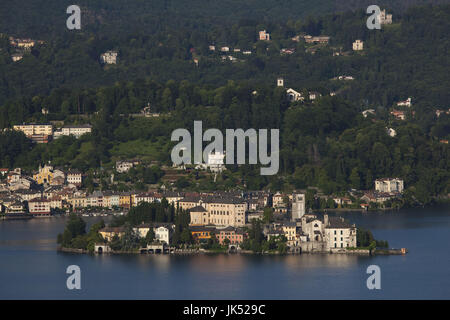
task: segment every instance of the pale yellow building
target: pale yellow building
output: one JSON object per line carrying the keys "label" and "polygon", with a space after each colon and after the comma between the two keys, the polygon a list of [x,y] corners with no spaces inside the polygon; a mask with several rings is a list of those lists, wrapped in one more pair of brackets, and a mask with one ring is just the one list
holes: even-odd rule
{"label": "pale yellow building", "polygon": [[353,50],[355,51],[359,51],[363,50],[364,46],[364,42],[360,40],[355,40],[357,41],[353,42]]}
{"label": "pale yellow building", "polygon": [[13,128],[14,130],[21,131],[28,137],[35,135],[43,135],[52,136],[53,134],[53,128],[51,124],[25,124],[21,125],[14,125]]}
{"label": "pale yellow building", "polygon": [[104,228],[99,230],[100,235],[106,240],[109,242],[110,241],[115,237],[113,236],[118,236],[120,239],[125,233],[125,232],[124,228],[120,227],[106,227]]}
{"label": "pale yellow building", "polygon": [[127,193],[123,194],[120,194],[119,199],[119,206],[123,208],[130,208],[131,206],[131,195]]}
{"label": "pale yellow building", "polygon": [[35,180],[37,184],[51,183],[54,175],[52,166],[45,165],[43,168],[40,165],[39,167],[39,171],[37,174],[33,175],[33,179]]}
{"label": "pale yellow building", "polygon": [[[185,210],[190,210],[191,216],[191,224],[200,225],[209,225],[224,226],[241,227],[245,225],[245,221],[246,203],[242,199],[226,197],[206,197],[204,198],[188,198],[179,201],[180,207]],[[203,207],[206,211],[206,213],[199,209],[198,207]]]}

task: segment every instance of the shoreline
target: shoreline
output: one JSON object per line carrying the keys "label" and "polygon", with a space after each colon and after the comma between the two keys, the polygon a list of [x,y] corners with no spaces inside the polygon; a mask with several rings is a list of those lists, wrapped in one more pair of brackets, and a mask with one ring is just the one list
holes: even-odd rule
{"label": "shoreline", "polygon": [[254,255],[267,256],[310,255],[322,254],[353,255],[367,256],[384,255],[405,255],[409,252],[406,248],[398,249],[376,249],[372,251],[368,249],[362,249],[330,251],[320,251],[298,252],[289,252],[285,253],[271,252],[257,253],[249,250],[227,251],[221,251],[201,249],[175,249],[172,251],[165,253],[142,253],[139,249],[131,251],[113,251],[102,253],[89,252],[88,250],[82,249],[62,247],[58,246],[57,252],[82,254],[97,255],[124,255],[128,254],[139,255],[150,255],[148,256],[157,255],[155,256],[164,255],[198,255],[202,254],[211,255],[217,254],[236,255]]}

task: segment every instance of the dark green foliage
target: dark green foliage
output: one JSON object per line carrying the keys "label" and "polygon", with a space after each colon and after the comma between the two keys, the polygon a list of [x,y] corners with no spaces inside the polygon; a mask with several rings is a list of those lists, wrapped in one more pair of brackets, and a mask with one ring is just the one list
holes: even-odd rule
{"label": "dark green foliage", "polygon": [[[230,167],[231,177],[223,183],[225,189],[240,186],[252,189],[293,187],[299,189],[314,185],[327,194],[352,188],[372,189],[375,178],[395,176],[405,179],[405,197],[395,205],[432,204],[435,196],[449,193],[449,147],[438,140],[449,139],[450,117],[444,114],[436,118],[435,109],[445,109],[450,99],[448,85],[449,81],[448,38],[450,5],[426,6],[403,11],[404,5],[392,5],[404,14],[394,13],[394,24],[375,31],[365,28],[365,11],[348,12],[298,20],[291,8],[321,7],[304,1],[289,1],[283,9],[267,0],[246,5],[232,1],[215,13],[220,1],[210,1],[204,6],[199,3],[176,5],[179,1],[170,1],[163,4],[131,1],[125,6],[119,1],[86,2],[83,8],[92,19],[88,19],[82,33],[33,28],[40,20],[25,21],[20,27],[4,22],[21,14],[9,12],[0,22],[7,32],[29,32],[37,38],[42,34],[52,38],[35,48],[18,63],[11,63],[9,54],[13,50],[5,36],[0,37],[0,83],[0,129],[24,122],[47,122],[53,120],[64,120],[66,124],[90,122],[94,125],[93,133],[78,139],[65,137],[45,145],[32,145],[23,135],[7,131],[0,134],[0,166],[34,169],[41,163],[77,168],[85,172],[103,167],[111,168],[118,158],[138,157],[170,165],[171,133],[175,128],[192,128],[194,120],[203,120],[203,130],[210,128],[280,128],[280,174],[276,177],[260,176],[258,166]],[[163,173],[158,167],[145,164],[115,178],[120,183],[111,187],[120,190],[146,190],[149,184],[160,183]],[[287,86],[300,90],[315,90],[325,95],[320,101],[288,104],[282,89],[274,87],[275,79],[282,74]],[[306,53],[304,43],[294,43],[289,39],[300,32],[331,35],[330,45],[313,55]],[[217,52],[209,52],[208,44],[252,49],[252,55],[243,62],[222,63]],[[413,97],[415,116],[403,122],[394,120],[388,115],[392,105],[409,96]],[[357,37],[365,41],[364,53],[333,57],[331,47],[343,46],[346,52]],[[115,48],[119,49],[119,65],[102,68],[98,62],[99,53]],[[132,118],[149,102],[155,112],[166,115],[159,118]],[[99,186],[109,188],[106,176],[96,186],[94,172],[89,172],[84,184],[90,191]],[[201,188],[189,178],[179,178],[175,185],[179,189]],[[256,42],[257,30],[268,29],[272,35],[271,43]],[[359,112],[370,107],[376,110],[377,117],[364,119]],[[329,80],[338,75],[353,75],[356,81],[346,82]],[[296,47],[294,55],[280,57],[279,48]],[[398,134],[393,139],[386,134],[386,127],[394,127]],[[51,1],[49,12],[64,10],[61,5]],[[137,5],[145,7],[138,10],[140,19],[129,19]],[[237,7],[243,10],[229,18],[224,13]],[[318,201],[317,208],[333,207],[331,203]],[[262,13],[269,6],[270,14],[257,17],[254,11]],[[202,14],[193,18],[181,8]],[[240,18],[251,9],[253,19]],[[197,56],[201,60],[198,68],[191,61]],[[51,112],[47,116],[40,113],[43,106]],[[331,90],[338,92],[338,97],[327,96]],[[214,187],[201,180],[202,187]],[[108,20],[102,18],[109,11]]]}
{"label": "dark green foliage", "polygon": [[64,231],[62,234],[58,234],[57,239],[57,243],[66,248],[74,248],[87,250],[90,252],[94,252],[94,245],[97,243],[103,243],[104,241],[101,236],[98,232],[100,229],[105,227],[104,221],[102,220],[97,223],[92,225],[88,233],[86,233],[86,224],[84,220],[80,217],[75,214],[71,214],[67,223]]}
{"label": "dark green foliage", "polygon": [[383,248],[388,248],[389,246],[388,241],[382,240],[376,240],[373,236],[370,230],[366,230],[362,228],[358,228],[357,231],[357,247],[368,247],[372,249],[376,247]]}

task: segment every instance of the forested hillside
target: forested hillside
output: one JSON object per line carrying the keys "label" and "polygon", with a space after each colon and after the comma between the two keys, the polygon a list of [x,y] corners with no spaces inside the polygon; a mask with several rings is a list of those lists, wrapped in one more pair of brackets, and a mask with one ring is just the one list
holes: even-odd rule
{"label": "forested hillside", "polygon": [[[367,16],[364,10],[313,18],[308,18],[277,23],[268,20],[252,18],[242,19],[235,23],[207,23],[202,20],[181,19],[178,26],[172,26],[174,17],[160,17],[172,22],[161,21],[156,28],[122,28],[113,33],[105,33],[92,30],[70,31],[65,28],[65,21],[61,22],[63,35],[52,37],[36,47],[20,61],[14,63],[10,57],[15,49],[9,46],[6,33],[0,40],[0,104],[10,99],[34,96],[40,94],[49,94],[54,88],[84,88],[111,85],[118,81],[146,78],[159,82],[188,80],[195,83],[217,86],[225,84],[229,80],[272,83],[277,76],[284,76],[287,86],[295,88],[307,87],[323,92],[338,89],[343,96],[360,104],[387,106],[410,95],[415,97],[417,102],[425,102],[425,107],[444,105],[449,99],[448,84],[449,48],[448,32],[450,20],[449,5],[434,8],[430,7],[413,8],[401,16],[394,14],[394,24],[387,26],[382,30],[369,30],[365,27]],[[301,32],[317,35],[331,35],[330,45],[319,50],[313,55],[305,51],[304,44],[293,42],[291,38]],[[218,56],[207,49],[212,44],[253,51],[249,56],[238,55],[238,62],[221,61]],[[104,69],[99,62],[100,54],[110,49],[119,50],[119,64]],[[351,50],[351,44],[356,39],[362,39],[366,44],[365,54],[346,56],[333,56],[333,52]],[[358,80],[350,85],[328,81],[334,77],[342,74],[352,75]],[[264,29],[271,33],[272,42],[256,41],[257,32]],[[296,53],[289,55],[280,55],[281,48],[294,48]],[[193,59],[198,59],[198,67],[194,64]]]}
{"label": "forested hillside", "polygon": [[[225,185],[231,188],[239,184],[252,189],[319,186],[327,194],[349,188],[370,189],[375,178],[394,176],[403,178],[407,188],[406,197],[413,197],[422,203],[429,203],[435,195],[449,193],[449,146],[444,141],[450,138],[450,116],[444,113],[437,117],[435,110],[449,110],[450,58],[450,5],[399,8],[394,13],[394,23],[379,30],[367,30],[365,10],[311,16],[310,1],[281,1],[294,8],[304,8],[308,15],[289,15],[282,19],[284,6],[271,0],[254,2],[223,1],[224,6],[217,10],[218,1],[173,1],[156,1],[88,1],[82,6],[88,22],[86,29],[71,31],[65,29],[65,17],[49,17],[47,34],[35,13],[42,8],[20,14],[31,13],[23,28],[7,26],[8,19],[2,20],[4,35],[0,40],[0,129],[24,122],[92,123],[94,132],[79,139],[65,137],[47,144],[33,145],[20,133],[7,131],[0,135],[0,166],[33,169],[50,159],[55,166],[68,166],[86,171],[111,167],[116,159],[137,157],[146,161],[170,165],[170,133],[177,128],[191,128],[194,120],[204,120],[203,128],[279,128],[281,132],[280,175],[272,177],[259,176],[257,168],[249,166],[231,168],[225,176]],[[7,40],[10,35],[45,40],[16,62],[10,60],[14,49]],[[284,88],[276,87],[276,78],[284,77],[285,86],[303,92],[318,91],[323,97],[313,101],[288,103]],[[311,46],[291,40],[297,34],[328,35],[331,42],[311,53]],[[221,59],[224,55],[209,49],[210,44],[252,51],[248,57],[236,52],[236,62]],[[389,114],[397,102],[413,96],[413,107],[406,110],[407,120],[397,120]],[[100,54],[111,49],[119,51],[117,65],[102,66],[99,61]],[[132,117],[148,104],[161,116],[157,118]],[[329,1],[315,1],[318,12],[333,12],[337,8]],[[45,10],[65,12],[66,4],[51,2]],[[270,32],[272,41],[257,41],[257,33],[264,29]],[[357,39],[364,40],[364,52],[353,52],[351,45]],[[373,108],[376,115],[364,118],[360,111]],[[331,80],[340,75],[353,76],[353,81]],[[295,52],[286,56],[279,52],[284,48],[293,48]],[[397,134],[394,138],[387,134],[387,128],[394,128]],[[160,176],[159,172],[151,172],[153,184]],[[233,18],[228,18],[236,8],[241,8]],[[254,15],[241,13],[255,8]],[[62,31],[49,23],[60,23]],[[160,15],[162,9],[171,14]],[[43,107],[50,112],[42,115]]]}

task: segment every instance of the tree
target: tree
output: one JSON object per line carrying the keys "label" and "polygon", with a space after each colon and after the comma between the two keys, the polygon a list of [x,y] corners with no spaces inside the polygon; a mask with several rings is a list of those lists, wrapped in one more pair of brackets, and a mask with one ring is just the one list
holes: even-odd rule
{"label": "tree", "polygon": [[153,227],[150,227],[148,232],[147,233],[145,238],[145,242],[146,244],[150,244],[154,241],[155,237],[155,233],[154,232]]}
{"label": "tree", "polygon": [[361,186],[361,184],[359,172],[357,167],[356,167],[352,169],[350,176],[350,180],[352,188],[359,190]]}
{"label": "tree", "polygon": [[69,216],[69,220],[66,226],[66,230],[70,233],[71,237],[74,238],[80,235],[84,235],[86,232],[86,224],[84,220],[80,217],[73,213]]}
{"label": "tree", "polygon": [[265,223],[269,223],[273,222],[273,209],[268,207],[266,208],[264,208],[263,221]]}
{"label": "tree", "polygon": [[182,243],[188,244],[192,243],[192,235],[188,228],[185,228],[181,233],[180,239]]}

